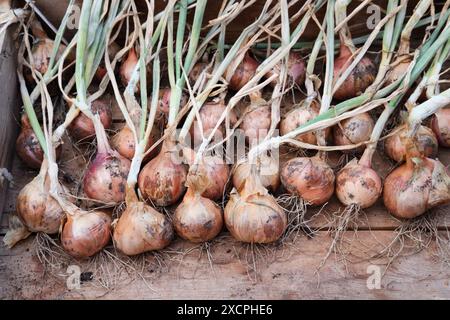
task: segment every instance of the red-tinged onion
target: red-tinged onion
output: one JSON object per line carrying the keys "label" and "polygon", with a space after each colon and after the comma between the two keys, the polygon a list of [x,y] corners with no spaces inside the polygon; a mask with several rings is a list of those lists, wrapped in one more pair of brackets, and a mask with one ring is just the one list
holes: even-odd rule
{"label": "red-tinged onion", "polygon": [[[372,118],[369,114],[365,112],[350,118],[343,120],[339,124],[334,126],[333,129],[334,141],[337,146],[356,144],[370,140],[371,133],[374,127],[374,122]],[[363,150],[366,146],[362,146],[355,149],[344,151],[342,152],[350,152],[353,150],[359,151]]]}
{"label": "red-tinged onion", "polygon": [[[298,107],[295,107],[286,114],[283,118],[280,123],[280,134],[284,135],[296,129],[314,118],[319,115],[319,111],[320,107],[316,101],[313,101],[310,106],[302,105]],[[312,132],[299,135],[294,139],[302,142],[315,145],[317,144],[316,132]],[[329,136],[331,131],[328,127],[325,131],[325,135]]]}
{"label": "red-tinged onion", "polygon": [[431,127],[436,136],[438,140],[440,145],[444,147],[450,147],[450,107],[446,107],[448,108],[443,108],[437,111],[433,116],[431,122]]}
{"label": "red-tinged onion", "polygon": [[208,187],[210,183],[210,179],[206,176],[202,176],[203,172],[197,176],[191,173],[188,177],[188,188],[183,200],[178,206],[174,214],[173,221],[174,227],[177,234],[184,239],[196,243],[209,241],[216,237],[223,227],[223,214],[221,209],[216,203],[209,199],[201,195]]}
{"label": "red-tinged onion", "polygon": [[[199,145],[202,141],[201,128],[203,131],[203,135],[206,139],[209,136],[221,117],[226,108],[225,104],[221,101],[216,102],[212,101],[204,104],[199,111],[202,128],[200,126],[198,120],[194,121],[190,129],[190,133],[195,145]],[[225,121],[224,121],[215,133],[215,139],[221,140],[224,139],[226,134]],[[235,114],[232,110],[229,114],[230,122],[230,126],[232,126],[236,123],[237,119]]]}
{"label": "red-tinged onion", "polygon": [[[68,128],[70,135],[78,141],[86,139],[95,137],[95,128],[93,123],[84,113],[80,113],[72,122]],[[112,112],[111,101],[108,99],[98,99],[91,103],[91,110],[94,115],[99,115],[101,123],[105,129],[109,129],[112,125]]]}
{"label": "red-tinged onion", "polygon": [[386,82],[387,84],[391,84],[404,77],[406,73],[407,73],[410,66],[411,61],[408,57],[403,59],[396,63],[394,67],[389,71],[387,75]]}
{"label": "red-tinged onion", "polygon": [[[127,57],[122,63],[119,71],[122,83],[125,86],[127,86],[132,77],[133,73],[133,72],[139,61],[138,57],[134,48],[131,48],[128,53]],[[135,91],[137,92],[139,89],[139,83],[137,83]]]}
{"label": "red-tinged onion", "polygon": [[282,166],[280,177],[283,185],[289,193],[297,196],[301,198],[311,205],[321,205],[325,203],[330,199],[334,192],[334,188],[335,176],[333,171],[328,164],[316,155],[315,157],[302,157],[291,159]]}
{"label": "red-tinged onion", "polygon": [[[377,71],[375,66],[371,59],[367,57],[363,57],[355,67],[346,79],[334,94],[333,97],[339,100],[344,100],[352,98],[362,94],[373,82]],[[335,59],[334,63],[333,78],[338,79],[341,74],[352,64],[352,53],[345,45],[341,43],[340,55]]]}
{"label": "red-tinged onion", "polygon": [[347,206],[356,205],[363,209],[372,206],[377,200],[381,194],[382,190],[382,183],[378,174],[372,169],[369,161],[353,159],[343,169],[339,171],[336,177],[336,194],[341,203]]}
{"label": "red-tinged onion", "polygon": [[246,138],[250,145],[256,144],[264,139],[267,135],[270,129],[271,123],[271,105],[265,100],[261,96],[260,92],[256,92],[250,95],[250,104],[247,108],[243,117],[242,123],[240,124],[240,128],[243,132]]}
{"label": "red-tinged onion", "polygon": [[287,226],[287,218],[283,209],[279,206],[277,202],[262,185],[259,178],[253,170],[252,173],[245,181],[238,190],[234,189],[230,195],[230,199],[225,208],[224,217],[227,228],[235,239],[243,242],[254,243],[270,243],[279,239],[284,232]]}
{"label": "red-tinged onion", "polygon": [[[107,70],[103,61],[102,61],[97,69],[95,75],[95,79],[96,77],[97,81],[101,81],[106,75],[107,74]],[[110,60],[112,61],[116,55],[121,49],[119,45],[114,42],[113,42],[109,44],[109,46],[108,51]]]}
{"label": "red-tinged onion", "polygon": [[[238,91],[252,79],[256,73],[256,69],[258,68],[259,64],[256,60],[252,58],[248,52],[247,52],[244,57],[242,61],[237,67],[234,72],[229,81],[229,85],[228,86],[231,90]],[[227,79],[230,72],[228,69],[225,74],[226,74]]]}
{"label": "red-tinged onion", "polygon": [[243,183],[248,179],[251,174],[252,167],[255,166],[255,169],[263,186],[267,189],[273,192],[277,190],[280,185],[280,180],[279,163],[277,159],[267,154],[263,153],[257,159],[255,164],[251,164],[247,161],[240,164],[234,167],[233,172],[232,179],[233,185],[236,189],[240,189]]}
{"label": "red-tinged onion", "polygon": [[[405,145],[408,138],[408,129],[405,127],[399,131],[385,140],[384,149],[387,155],[392,159],[398,162],[402,162],[405,161],[407,152]],[[420,126],[415,136],[416,142],[416,146],[419,152],[426,157],[433,157],[437,156],[438,150],[438,141],[432,130],[424,126]]]}
{"label": "red-tinged onion", "polygon": [[438,160],[434,160],[427,158],[409,158],[406,163],[397,168],[389,174],[385,180],[383,197],[385,206],[391,214],[398,218],[409,219],[422,215],[428,210],[434,207],[450,202],[450,178],[446,169]]}
{"label": "red-tinged onion", "polygon": [[203,61],[199,61],[201,62],[197,62],[192,68],[189,74],[189,79],[191,86],[193,86],[199,78],[202,73],[206,70],[207,72],[208,67],[208,63]]}
{"label": "red-tinged onion", "polygon": [[174,233],[172,225],[166,216],[158,212],[150,206],[142,202],[135,201],[127,202],[127,206],[116,224],[113,237],[115,245],[120,251],[127,255],[135,255],[149,251],[158,250],[162,249],[171,243],[172,238],[173,240]]}
{"label": "red-tinged onion", "polygon": [[20,191],[16,201],[16,209],[18,216],[30,232],[43,232],[49,234],[53,234],[58,232],[65,214],[58,202],[49,194],[50,181],[42,168],[40,173]]}
{"label": "red-tinged onion", "polygon": [[[39,169],[43,161],[44,156],[44,152],[38,141],[37,137],[32,128],[26,115],[23,115],[21,119],[22,126],[21,131],[16,141],[16,152],[19,157],[25,164],[31,168],[35,169]],[[62,148],[59,145],[56,149],[56,156],[57,160],[60,157]]]}
{"label": "red-tinged onion", "polygon": [[174,142],[167,140],[163,143],[160,153],[157,156],[144,166],[139,175],[138,180],[139,189],[143,197],[150,200],[157,206],[167,206],[173,204],[179,200],[186,190],[185,185],[187,173],[187,167],[183,162],[179,155]]}
{"label": "red-tinged onion", "polygon": [[[111,144],[112,148],[116,150],[120,155],[130,160],[132,160],[134,156],[135,152],[135,140],[132,131],[126,125],[113,136],[111,140]],[[143,159],[144,163],[148,161],[155,156],[156,152],[156,148]],[[148,140],[147,146],[145,150],[146,151],[152,146],[154,142],[151,135]]]}
{"label": "red-tinged onion", "polygon": [[83,211],[77,208],[73,213],[67,214],[67,219],[62,230],[61,237],[61,242],[64,249],[72,256],[78,258],[87,258],[93,256],[104,248],[109,242],[111,234],[111,219],[110,215],[102,211]]}
{"label": "red-tinged onion", "polygon": [[[291,87],[295,85],[299,86],[303,84],[305,80],[306,72],[306,65],[300,53],[291,50],[288,57],[287,68],[288,79],[287,77],[287,86]],[[281,63],[278,63],[271,71],[267,73],[266,78],[268,78],[275,74],[275,75],[279,76],[281,68]],[[279,80],[276,78],[270,83],[274,87]]]}

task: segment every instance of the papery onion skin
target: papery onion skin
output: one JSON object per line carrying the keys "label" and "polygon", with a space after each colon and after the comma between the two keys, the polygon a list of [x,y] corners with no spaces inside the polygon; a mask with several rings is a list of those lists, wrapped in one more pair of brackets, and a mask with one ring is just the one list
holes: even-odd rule
{"label": "papery onion skin", "polygon": [[[266,155],[262,154],[258,159],[256,165],[260,180],[263,186],[267,189],[273,192],[277,190],[280,185],[280,175],[279,164],[278,160],[271,156]],[[250,176],[251,170],[252,165],[247,162],[245,162],[234,167],[233,172],[232,179],[233,185],[236,189],[240,189],[243,183]]]}
{"label": "papery onion skin", "polygon": [[[111,146],[122,156],[126,158],[131,161],[133,159],[135,152],[135,140],[132,131],[126,125],[114,135],[111,140]],[[153,157],[154,157],[157,150],[155,149],[146,156],[143,160],[145,162],[149,161]],[[150,134],[148,141],[147,146],[145,150],[146,152],[153,144],[153,139]]]}
{"label": "papery onion skin", "polygon": [[[68,129],[71,136],[77,140],[82,140],[95,137],[95,129],[92,120],[87,117],[84,113],[80,113],[72,122]],[[92,102],[91,107],[92,111],[94,115],[99,115],[100,120],[102,124],[105,129],[109,129],[112,125],[112,111],[111,106],[108,100],[104,99],[99,99]]]}
{"label": "papery onion skin", "polygon": [[197,62],[192,68],[189,74],[189,80],[192,87],[196,82],[200,76],[201,73],[205,71],[208,67],[208,63],[206,62]]}
{"label": "papery onion skin", "polygon": [[58,232],[65,214],[58,202],[51,196],[48,190],[50,182],[47,178],[45,179],[38,175],[21,190],[16,200],[16,209],[18,216],[25,226],[32,232],[43,232],[49,234],[54,234]]}
{"label": "papery onion skin", "polygon": [[229,81],[229,85],[228,86],[231,90],[238,91],[251,80],[256,73],[256,69],[258,68],[259,64],[256,60],[252,58],[248,52],[247,52],[244,57],[243,61],[238,65]]}
{"label": "papery onion skin", "polygon": [[228,165],[219,157],[208,156],[203,159],[202,164],[207,176],[210,183],[208,187],[203,191],[201,195],[206,198],[213,200],[218,200],[222,198],[225,192],[226,186],[229,179],[230,174],[230,170]]}
{"label": "papery onion skin", "polygon": [[[341,101],[355,97],[363,93],[374,81],[377,70],[371,59],[367,57],[363,57],[355,67],[346,79],[334,94],[333,97]],[[334,63],[333,78],[338,80],[339,76],[352,64],[351,51],[346,46],[341,44],[341,48],[339,57],[335,59]]]}
{"label": "papery onion skin", "polygon": [[[299,86],[303,84],[305,80],[306,74],[306,64],[299,52],[291,51],[288,56],[287,69],[287,86],[290,87],[295,85]],[[280,62],[266,75],[266,79],[270,77],[274,74],[279,75],[280,71]],[[275,86],[279,79],[275,78],[271,83],[272,86]]]}
{"label": "papery onion skin", "polygon": [[271,124],[271,109],[270,104],[264,104],[254,105],[250,106],[251,111],[245,114],[242,122],[239,129],[242,129],[246,138],[250,145],[252,145],[261,141],[266,137],[269,131]]}
{"label": "papery onion skin", "polygon": [[423,214],[428,210],[436,206],[450,202],[450,178],[444,166],[437,161],[427,158],[422,158],[418,164],[414,164],[411,159],[391,172],[385,179],[383,197],[384,203],[389,212],[396,217],[402,219],[409,219],[414,218]]}
{"label": "papery onion skin", "polygon": [[217,236],[223,227],[223,216],[222,211],[218,205],[211,200],[200,195],[199,193],[189,189],[183,200],[178,206],[174,214],[173,221],[174,227],[177,234],[184,239],[196,243],[205,242],[211,240]]}
{"label": "papery onion skin", "polygon": [[439,110],[433,115],[431,122],[431,127],[436,136],[438,140],[440,145],[443,147],[450,148],[450,107],[446,107]]}
{"label": "papery onion skin", "polygon": [[[405,127],[393,135],[389,136],[385,141],[384,148],[386,154],[392,159],[398,162],[402,162],[405,161],[407,151],[405,146],[408,133],[408,129]],[[435,135],[432,130],[426,127],[421,125],[419,128],[415,137],[415,144],[421,154],[427,157],[433,157],[437,156],[438,150],[438,141]]]}
{"label": "papery onion skin", "polygon": [[321,205],[325,203],[330,199],[334,192],[334,188],[335,176],[333,171],[327,163],[318,157],[314,157],[310,158],[306,157],[292,158],[282,166],[280,177],[283,185],[289,193],[297,196],[303,199],[308,203],[312,205]]}
{"label": "papery onion skin", "polygon": [[102,153],[98,152],[95,158],[89,165],[87,169],[83,180],[84,192],[89,198],[110,204],[114,203],[115,204],[122,202],[125,198],[126,182],[131,163],[130,161],[113,150],[111,153]]}
{"label": "papery onion skin", "polygon": [[61,242],[64,249],[72,256],[78,258],[87,258],[93,256],[104,248],[110,242],[111,228],[111,217],[106,213],[102,211],[94,211],[86,212],[79,210],[72,214],[67,214],[67,220],[63,228],[61,235]]}
{"label": "papery onion skin", "polygon": [[[217,102],[212,101],[204,104],[201,108],[199,112],[202,123],[203,134],[206,139],[209,136],[214,128],[221,117],[226,108],[225,104],[221,101]],[[196,119],[190,129],[190,132],[194,145],[199,145],[202,141],[200,126]],[[215,133],[215,139],[221,140],[225,138],[226,131],[225,126],[225,120],[223,122]],[[237,119],[234,111],[230,111],[229,115],[230,121],[230,126],[232,126],[236,123]]]}
{"label": "papery onion skin", "polygon": [[[123,86],[127,86],[132,77],[133,72],[135,68],[138,63],[138,57],[134,48],[131,48],[128,53],[128,54],[127,58],[123,61],[120,67],[120,75]],[[136,92],[138,89],[138,83],[136,86]]]}
{"label": "papery onion skin", "polygon": [[186,188],[185,185],[187,174],[187,169],[185,164],[171,151],[167,147],[163,145],[162,149],[158,156],[157,156],[144,166],[139,175],[138,180],[139,189],[145,199],[150,199],[156,206],[167,206],[173,204],[178,201],[185,192]]}
{"label": "papery onion skin", "polygon": [[359,163],[355,159],[350,162],[341,170],[339,172],[336,177],[336,194],[341,203],[347,206],[353,205],[357,205],[363,209],[372,206],[377,201],[381,194],[382,190],[382,183],[378,174],[370,167]]}
{"label": "papery onion skin", "polygon": [[150,251],[163,249],[171,242],[174,236],[173,228],[167,217],[157,211],[148,205],[142,202],[127,203],[127,207],[121,216],[114,230],[114,242],[116,247],[122,252],[127,255],[135,255]]}
{"label": "papery onion skin", "polygon": [[[334,141],[337,146],[356,144],[367,141],[369,141],[374,127],[374,122],[370,114],[365,112],[342,121],[337,125],[336,124],[333,128]],[[366,147],[364,145],[357,148],[349,150],[344,150],[341,152],[350,152],[354,151],[359,152],[363,150]]]}

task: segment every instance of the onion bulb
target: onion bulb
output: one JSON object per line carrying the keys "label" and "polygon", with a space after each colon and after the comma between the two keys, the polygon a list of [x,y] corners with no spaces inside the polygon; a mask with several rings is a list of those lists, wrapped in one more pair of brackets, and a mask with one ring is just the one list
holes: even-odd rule
{"label": "onion bulb", "polygon": [[[339,146],[345,145],[356,144],[370,140],[371,134],[374,127],[374,122],[372,118],[369,113],[365,112],[344,120],[339,123],[340,124],[334,126],[333,134],[335,144]],[[356,151],[362,151],[366,146],[362,146],[358,148],[357,147]],[[351,150],[346,150],[342,152],[351,152]]]}
{"label": "onion bulb", "polygon": [[[127,58],[122,62],[119,72],[123,86],[127,86],[132,77],[133,73],[133,72],[139,61],[138,57],[134,48],[133,47],[129,50]],[[139,83],[137,83],[136,86],[135,91],[137,92],[139,89]]]}
{"label": "onion bulb", "polygon": [[339,171],[336,177],[336,194],[341,203],[347,206],[353,205],[357,205],[361,208],[367,208],[373,205],[377,200],[381,194],[382,190],[382,183],[379,176],[371,167],[370,162],[362,160],[358,161],[356,159],[352,159],[343,169]]}
{"label": "onion bulb", "polygon": [[[310,106],[304,105],[298,106],[300,107],[295,107],[286,114],[283,118],[280,123],[280,131],[281,135],[285,135],[318,116],[320,107],[314,99]],[[314,145],[316,145],[317,141],[316,132],[311,132],[298,135],[295,139],[302,142]],[[325,135],[328,136],[331,130],[328,127],[325,131]]]}
{"label": "onion bulb", "polygon": [[238,91],[243,87],[253,78],[256,73],[256,69],[258,68],[259,64],[255,59],[251,57],[249,53],[247,52],[244,57],[241,63],[237,67],[231,77],[230,79],[229,77],[231,70],[227,70],[225,74],[226,78],[229,78],[229,85],[228,86],[231,90]]}
{"label": "onion bulb", "polygon": [[301,198],[311,205],[321,205],[325,203],[330,199],[334,192],[334,188],[335,176],[333,171],[327,163],[319,157],[315,156],[310,158],[306,157],[293,158],[284,164],[281,170],[281,182],[288,192]]}
{"label": "onion bulb", "polygon": [[261,93],[258,91],[250,95],[250,104],[247,108],[243,117],[242,123],[240,124],[240,128],[243,132],[246,138],[250,145],[255,144],[263,140],[267,135],[269,131],[271,124],[271,107],[269,103],[261,97]]}
{"label": "onion bulb", "polygon": [[64,249],[72,256],[78,258],[87,258],[92,256],[104,248],[108,243],[110,239],[111,227],[111,217],[106,213],[102,211],[83,211],[77,208],[73,213],[67,214],[67,219],[62,230],[61,237],[61,242]]}
{"label": "onion bulb", "polygon": [[[70,135],[77,140],[81,140],[93,137],[95,137],[95,129],[93,123],[84,113],[80,113],[72,122],[68,128]],[[98,99],[91,103],[91,110],[94,115],[99,115],[101,123],[105,129],[109,129],[112,124],[112,110],[110,100],[106,99]]]}
{"label": "onion bulb", "polygon": [[450,147],[450,107],[446,107],[448,108],[443,108],[437,111],[433,116],[431,122],[431,127],[436,136],[438,140],[440,145],[444,147]]}
{"label": "onion bulb", "polygon": [[50,181],[46,173],[46,164],[43,164],[43,167],[38,175],[21,190],[16,201],[16,210],[19,218],[30,232],[43,232],[49,234],[53,234],[58,232],[65,214],[58,202],[53,198],[49,192],[50,185]]}
{"label": "onion bulb", "polygon": [[[40,168],[44,158],[44,152],[40,144],[36,135],[31,127],[27,116],[24,114],[21,119],[21,131],[16,141],[16,152],[19,157],[25,164],[31,168],[36,169]],[[56,149],[56,158],[59,159],[61,152],[61,144]]]}
{"label": "onion bulb", "polygon": [[182,238],[195,243],[208,241],[213,239],[221,231],[223,224],[223,214],[221,209],[216,203],[209,199],[201,195],[209,187],[210,179],[202,173],[197,176],[195,173],[190,173],[188,177],[188,188],[183,200],[178,206],[174,214],[173,222],[176,233]]}
{"label": "onion bulb", "polygon": [[[387,155],[392,159],[398,162],[402,162],[405,161],[407,152],[406,147],[406,141],[408,138],[408,128],[404,127],[393,135],[390,136],[385,140],[384,149]],[[438,152],[438,142],[432,130],[427,127],[420,125],[415,137],[416,141],[415,145],[420,153],[426,157],[435,157]]]}
{"label": "onion bulb", "polygon": [[[202,128],[200,128],[199,120],[194,120],[194,121],[190,129],[190,133],[195,145],[199,145],[202,141],[202,133],[201,129],[203,129],[203,135],[206,139],[209,136],[220,119],[226,108],[225,103],[221,100],[216,102],[213,101],[205,103],[201,108],[199,112],[199,117],[201,121]],[[226,133],[225,120],[215,132],[215,139],[220,140],[224,139]],[[232,126],[236,123],[237,119],[235,114],[232,110],[229,113],[230,122],[230,126]]]}
{"label": "onion bulb", "polygon": [[192,67],[192,68],[189,74],[189,80],[192,86],[194,85],[200,76],[204,71],[208,69],[208,62],[202,61],[198,62]]}
{"label": "onion bulb", "polygon": [[385,206],[391,214],[398,218],[408,219],[416,217],[423,214],[428,210],[436,206],[450,202],[450,177],[444,166],[439,161],[426,158],[409,158],[406,163],[397,168],[390,173],[385,180],[383,197]]}
{"label": "onion bulb", "polygon": [[238,190],[234,189],[230,195],[230,199],[225,207],[224,216],[226,225],[232,236],[239,241],[251,243],[270,243],[279,239],[284,232],[287,226],[287,218],[285,212],[263,186],[259,178],[253,169],[251,175],[246,179]]}
{"label": "onion bulb", "polygon": [[[108,52],[110,60],[112,61],[120,50],[121,50],[120,46],[117,43],[113,42],[109,44],[108,48]],[[100,81],[106,76],[107,72],[107,70],[103,61],[102,61],[98,67],[95,74],[95,78],[99,81]]]}
{"label": "onion bulb", "polygon": [[[132,160],[134,156],[135,152],[135,140],[132,131],[129,127],[125,125],[112,137],[111,141],[111,145],[119,154],[127,159]],[[147,146],[145,150],[146,152],[153,144],[153,140],[150,134],[148,141]],[[154,152],[152,150],[142,161],[147,161],[154,156]]]}
{"label": "onion bulb", "polygon": [[143,197],[150,200],[157,206],[167,206],[173,204],[178,201],[185,191],[185,185],[187,173],[187,169],[186,166],[180,158],[174,142],[167,139],[163,144],[160,153],[153,159],[145,165],[139,174],[138,181],[139,189]]}
{"label": "onion bulb", "polygon": [[127,206],[116,224],[113,237],[115,245],[120,251],[127,255],[135,255],[149,251],[162,249],[171,243],[174,234],[172,225],[164,215],[158,212],[150,206],[138,201],[127,202]]}
{"label": "onion bulb", "polygon": [[[370,85],[375,80],[375,76],[377,71],[375,66],[371,59],[367,57],[363,57],[358,63],[342,84],[336,91],[333,96],[335,98],[339,100],[346,100],[357,96],[363,93]],[[340,55],[335,59],[334,63],[333,78],[338,79],[341,74],[352,64],[352,52],[341,42],[340,51]]]}
{"label": "onion bulb", "polygon": [[[287,82],[287,86],[291,87],[295,85],[299,86],[303,84],[305,80],[306,72],[306,66],[305,62],[302,57],[298,52],[291,51],[288,56],[287,69],[287,76],[288,74]],[[268,78],[275,74],[278,76],[280,73],[281,66],[280,68],[281,63],[278,63],[271,71],[267,73],[266,78]],[[276,78],[270,83],[274,87],[279,80]]]}
{"label": "onion bulb", "polygon": [[279,163],[277,159],[263,152],[256,160],[256,164],[251,164],[247,161],[236,165],[233,170],[232,181],[233,185],[236,189],[240,189],[242,184],[248,179],[251,174],[251,171],[254,165],[254,169],[259,176],[260,182],[262,183],[263,187],[273,192],[277,190],[280,185],[280,180]]}

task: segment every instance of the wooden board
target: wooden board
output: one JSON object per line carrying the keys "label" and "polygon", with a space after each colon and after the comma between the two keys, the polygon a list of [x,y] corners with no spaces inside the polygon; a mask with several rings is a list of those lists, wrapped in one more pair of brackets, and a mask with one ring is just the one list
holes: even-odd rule
{"label": "wooden board", "polygon": [[[110,284],[110,290],[100,286],[98,281],[101,275],[95,272],[92,264],[73,261],[68,264],[79,266],[81,272],[93,272],[93,280],[82,282],[79,289],[68,290],[66,283],[67,279],[66,266],[59,270],[44,269],[35,254],[32,239],[28,240],[11,251],[0,248],[0,298],[27,299],[87,299],[91,298],[110,299],[372,299],[450,299],[450,268],[442,264],[434,255],[434,247],[409,256],[401,257],[394,261],[385,273],[386,261],[379,259],[366,259],[368,251],[377,252],[393,238],[392,232],[379,231],[375,234],[362,230],[358,235],[358,241],[353,241],[352,250],[357,255],[348,257],[348,263],[344,264],[331,256],[316,275],[316,271],[327,252],[330,244],[330,237],[323,232],[309,240],[302,236],[292,243],[261,255],[255,255],[256,273],[248,264],[253,265],[249,249],[228,237],[224,237],[219,244],[213,244],[210,248],[212,265],[204,253],[201,257],[198,249],[184,254],[174,254],[163,260],[164,268],[156,268],[153,256],[146,257],[144,270],[141,274],[146,280],[136,276],[130,277],[123,273],[116,275],[119,280],[112,286],[103,273],[103,284]],[[367,284],[370,277],[378,272],[383,275],[380,279],[380,289],[369,289]],[[185,251],[193,246],[184,242],[178,241],[171,246],[172,250]],[[102,268],[107,269],[111,264],[105,263]],[[354,237],[351,232],[345,236]]]}

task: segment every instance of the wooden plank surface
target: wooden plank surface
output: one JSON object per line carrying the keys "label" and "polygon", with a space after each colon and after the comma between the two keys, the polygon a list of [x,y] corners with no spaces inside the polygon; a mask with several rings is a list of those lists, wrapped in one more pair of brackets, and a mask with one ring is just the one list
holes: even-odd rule
{"label": "wooden plank surface", "polygon": [[[0,248],[0,298],[26,299],[86,299],[90,298],[115,299],[303,299],[450,299],[450,267],[443,265],[435,255],[435,248],[431,247],[416,254],[398,258],[385,270],[387,261],[383,259],[367,259],[368,255],[381,250],[393,237],[393,232],[381,231],[374,233],[362,231],[358,233],[358,239],[352,242],[352,251],[354,255],[349,256],[346,264],[336,260],[332,254],[317,274],[317,269],[327,252],[330,244],[330,238],[325,232],[321,232],[311,240],[301,235],[295,242],[272,250],[260,251],[252,256],[249,247],[235,242],[231,237],[223,237],[219,243],[212,244],[210,249],[212,264],[204,252],[202,256],[199,250],[186,251],[193,246],[185,242],[178,241],[171,246],[171,250],[185,252],[184,255],[172,253],[162,260],[163,267],[155,267],[155,258],[149,255],[144,263],[144,271],[138,276],[128,277],[125,272],[115,274],[110,268],[109,278],[116,279],[115,285],[107,281],[106,272],[99,274],[91,263],[72,261],[57,270],[45,269],[36,256],[31,238],[10,251]],[[67,265],[77,265],[84,274],[93,273],[93,280],[82,282],[79,289],[67,289]],[[367,285],[368,277],[379,271],[381,275],[380,289],[369,289]],[[99,279],[105,284],[109,283],[109,289],[99,286]],[[105,262],[102,269],[107,270],[113,264]],[[353,233],[349,232],[346,237],[354,237]]]}

